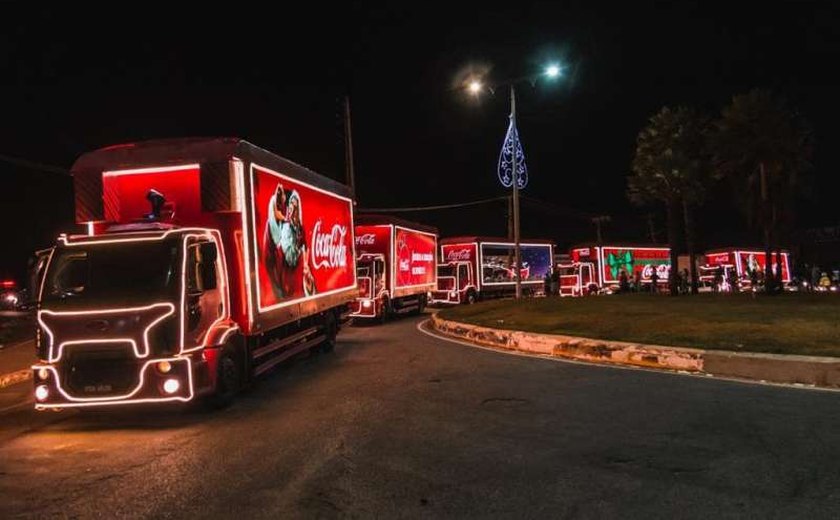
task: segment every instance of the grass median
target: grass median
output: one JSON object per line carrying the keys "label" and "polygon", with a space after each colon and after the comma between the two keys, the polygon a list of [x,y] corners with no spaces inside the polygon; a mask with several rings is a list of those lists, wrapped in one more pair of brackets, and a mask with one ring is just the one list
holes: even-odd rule
{"label": "grass median", "polygon": [[789,293],[783,295],[754,297],[750,294],[702,295],[674,297],[634,294],[576,298],[549,298],[490,301],[471,306],[459,306],[441,311],[441,318],[488,327],[652,344],[724,350],[840,357],[840,299],[837,295]]}

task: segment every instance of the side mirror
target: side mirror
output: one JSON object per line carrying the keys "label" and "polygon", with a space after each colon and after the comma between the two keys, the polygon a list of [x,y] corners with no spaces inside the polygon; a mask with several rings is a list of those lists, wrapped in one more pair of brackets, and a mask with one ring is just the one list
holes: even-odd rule
{"label": "side mirror", "polygon": [[40,294],[41,284],[49,257],[52,252],[52,248],[38,251],[29,259],[28,274],[28,281],[26,289],[27,296],[24,301],[24,305],[29,308],[37,306],[40,302],[38,300]]}
{"label": "side mirror", "polygon": [[218,255],[216,244],[211,242],[205,242],[200,245],[202,286],[203,290],[211,290],[217,288],[217,272],[216,263]]}

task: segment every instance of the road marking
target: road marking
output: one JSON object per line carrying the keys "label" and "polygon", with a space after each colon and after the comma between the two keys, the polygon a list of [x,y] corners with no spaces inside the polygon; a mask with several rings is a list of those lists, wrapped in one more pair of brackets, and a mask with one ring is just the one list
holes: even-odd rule
{"label": "road marking", "polygon": [[717,376],[707,373],[694,373],[683,371],[613,364],[589,362],[545,355],[528,353],[514,350],[501,349],[477,344],[433,332],[424,326],[430,323],[432,319],[427,319],[418,323],[416,329],[422,333],[440,340],[466,346],[477,349],[513,356],[545,360],[583,366],[622,370],[639,371],[677,376],[686,376],[698,379],[710,379],[730,382],[753,386],[765,386],[789,389],[836,393],[840,393],[840,389],[820,387],[798,383],[781,383]]}

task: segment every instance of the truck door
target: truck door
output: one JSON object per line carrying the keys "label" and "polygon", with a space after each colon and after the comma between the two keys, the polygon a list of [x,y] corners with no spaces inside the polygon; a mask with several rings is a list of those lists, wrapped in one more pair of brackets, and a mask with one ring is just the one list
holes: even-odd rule
{"label": "truck door", "polygon": [[218,253],[215,242],[205,239],[188,238],[185,279],[184,337],[183,350],[190,350],[203,344],[209,331],[217,320],[223,316],[223,296],[219,281],[220,274]]}
{"label": "truck door", "polygon": [[473,285],[469,273],[469,264],[462,263],[458,265],[457,279],[458,281],[458,290],[462,291],[469,285]]}

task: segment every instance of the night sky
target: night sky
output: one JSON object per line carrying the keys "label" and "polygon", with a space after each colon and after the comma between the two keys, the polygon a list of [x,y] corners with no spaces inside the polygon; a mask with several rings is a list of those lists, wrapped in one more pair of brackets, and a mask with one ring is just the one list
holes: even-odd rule
{"label": "night sky", "polygon": [[[784,95],[808,117],[816,133],[812,196],[800,205],[801,226],[838,225],[838,141],[840,37],[840,11],[829,2],[795,2],[754,6],[628,2],[622,7],[593,3],[520,3],[508,10],[456,3],[377,8],[349,2],[342,8],[319,3],[309,10],[294,11],[279,3],[269,13],[256,5],[206,4],[188,11],[135,4],[110,4],[107,9],[85,11],[79,4],[37,9],[4,5],[0,47],[0,154],[68,169],[80,153],[110,144],[153,138],[195,136],[239,136],[335,179],[344,179],[341,97],[351,95],[359,206],[376,208],[456,203],[504,195],[494,173],[509,110],[506,90],[474,101],[451,88],[463,70],[488,69],[496,81],[539,71],[549,59],[566,65],[566,77],[555,83],[518,86],[519,126],[532,179],[523,202],[523,236],[551,238],[562,247],[594,238],[593,215],[611,214],[604,238],[646,241],[645,209],[633,208],[626,200],[626,181],[637,133],[650,115],[664,105],[688,104],[715,115],[735,95],[763,86]],[[21,277],[30,252],[48,245],[57,232],[73,222],[70,179],[0,160],[3,227],[9,242],[0,261],[0,275]],[[461,209],[400,215],[440,227],[441,235],[506,234],[505,202]],[[701,215],[701,246],[760,243],[760,234],[748,232],[732,203],[731,188],[721,185]],[[665,240],[662,213],[655,209],[659,241]]]}

